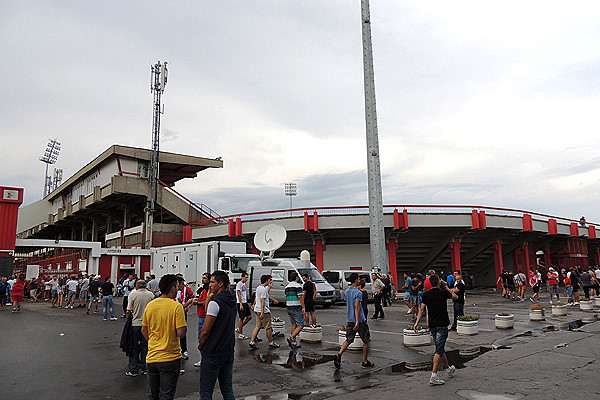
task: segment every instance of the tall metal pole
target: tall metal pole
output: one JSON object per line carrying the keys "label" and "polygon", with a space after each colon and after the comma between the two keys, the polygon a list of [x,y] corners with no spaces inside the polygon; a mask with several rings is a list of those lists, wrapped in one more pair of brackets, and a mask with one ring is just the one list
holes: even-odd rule
{"label": "tall metal pole", "polygon": [[152,234],[153,216],[156,208],[159,172],[159,148],[160,126],[160,120],[162,112],[161,107],[161,96],[164,90],[167,80],[167,62],[161,63],[160,61],[151,67],[151,91],[154,95],[154,107],[152,137],[152,152],[149,172],[150,188],[151,195],[147,202],[145,219],[144,240],[144,248],[150,248],[152,244]]}
{"label": "tall metal pole", "polygon": [[368,187],[370,232],[371,268],[381,268],[383,272],[389,273],[389,268],[386,262],[385,245],[385,234],[383,222],[383,210],[379,152],[375,92],[373,58],[371,35],[369,0],[362,0],[362,30],[363,52],[364,78],[365,108],[368,170]]}

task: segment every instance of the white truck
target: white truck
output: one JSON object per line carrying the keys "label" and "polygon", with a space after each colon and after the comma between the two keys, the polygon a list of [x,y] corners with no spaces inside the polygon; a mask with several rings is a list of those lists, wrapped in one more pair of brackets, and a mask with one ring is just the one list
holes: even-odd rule
{"label": "white truck", "polygon": [[152,262],[151,273],[159,280],[165,274],[176,274],[181,273],[194,293],[201,284],[202,273],[223,270],[229,274],[231,285],[240,280],[242,272],[247,272],[249,261],[261,259],[255,254],[246,254],[246,242],[213,241],[209,242],[194,243],[156,248],[152,248]]}

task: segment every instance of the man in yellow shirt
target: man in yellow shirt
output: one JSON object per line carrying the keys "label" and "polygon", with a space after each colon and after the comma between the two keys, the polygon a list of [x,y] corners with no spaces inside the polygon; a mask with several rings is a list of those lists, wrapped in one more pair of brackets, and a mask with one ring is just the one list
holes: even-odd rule
{"label": "man in yellow shirt", "polygon": [[182,353],[179,339],[186,335],[187,329],[183,307],[179,302],[172,300],[176,297],[178,290],[178,277],[173,274],[167,274],[162,277],[159,283],[159,288],[162,295],[148,304],[143,314],[142,329],[142,334],[148,341],[148,352],[146,360],[147,364],[149,389],[148,394],[148,400],[169,399],[174,399],[178,378],[180,373]]}

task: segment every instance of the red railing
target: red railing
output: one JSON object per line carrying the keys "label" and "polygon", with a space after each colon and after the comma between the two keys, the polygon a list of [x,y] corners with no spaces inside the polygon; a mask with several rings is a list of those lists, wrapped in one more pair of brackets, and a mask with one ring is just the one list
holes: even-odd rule
{"label": "red railing", "polygon": [[[274,210],[232,214],[226,216],[222,216],[191,222],[189,225],[202,226],[227,223],[227,220],[232,219],[239,218],[246,221],[251,220],[290,218],[302,217],[306,211],[310,214],[317,211],[319,215],[363,215],[368,214],[368,206],[338,206],[334,207],[317,207]],[[529,214],[533,217],[552,218],[559,221],[580,223],[580,220],[554,216],[547,214],[518,209],[498,207],[467,205],[384,205],[384,213],[393,213],[393,209],[407,209],[409,213],[420,213],[433,214],[442,213],[446,214],[459,213],[470,213],[474,210],[485,211],[487,215],[493,215],[514,216],[521,217],[525,214]],[[585,225],[590,225],[599,226],[599,224],[585,221]]]}

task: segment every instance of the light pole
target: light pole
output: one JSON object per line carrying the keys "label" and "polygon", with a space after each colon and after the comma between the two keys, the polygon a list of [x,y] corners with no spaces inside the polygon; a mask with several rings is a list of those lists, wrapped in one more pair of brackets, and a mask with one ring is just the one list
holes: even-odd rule
{"label": "light pole", "polygon": [[38,159],[46,164],[43,196],[45,197],[51,192],[52,188],[52,177],[48,176],[48,170],[49,164],[55,164],[59,155],[61,147],[61,143],[56,140],[58,139],[49,139],[44,155]]}
{"label": "light pole", "polygon": [[293,182],[289,183],[285,183],[284,187],[285,189],[285,195],[290,197],[290,216],[292,216],[292,197],[297,195],[297,184]]}

